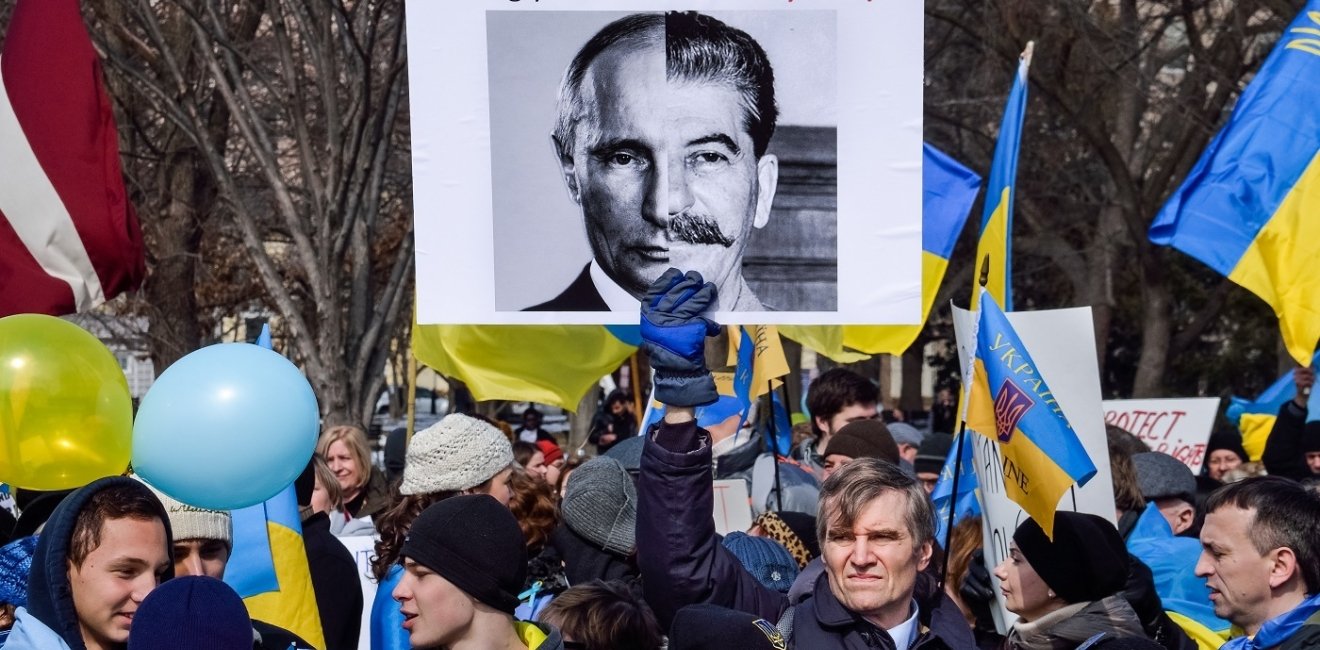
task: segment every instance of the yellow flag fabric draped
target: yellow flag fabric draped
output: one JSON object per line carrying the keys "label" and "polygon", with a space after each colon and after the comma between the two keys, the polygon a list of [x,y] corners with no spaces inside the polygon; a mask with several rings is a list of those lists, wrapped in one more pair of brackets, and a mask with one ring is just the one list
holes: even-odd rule
{"label": "yellow flag fabric draped", "polygon": [[575,411],[581,398],[600,378],[616,369],[636,348],[641,339],[636,326],[456,325],[414,325],[412,340],[414,357],[447,376],[463,381],[476,399],[526,401],[558,406],[570,411]]}
{"label": "yellow flag fabric draped", "polygon": [[739,355],[744,338],[739,331],[745,330],[754,348],[751,360],[750,399],[758,398],[770,390],[772,385],[777,387],[779,378],[788,374],[790,370],[776,326],[756,325],[726,328],[730,344],[727,357],[727,365],[739,367],[741,371],[746,363],[740,360],[745,358]]}

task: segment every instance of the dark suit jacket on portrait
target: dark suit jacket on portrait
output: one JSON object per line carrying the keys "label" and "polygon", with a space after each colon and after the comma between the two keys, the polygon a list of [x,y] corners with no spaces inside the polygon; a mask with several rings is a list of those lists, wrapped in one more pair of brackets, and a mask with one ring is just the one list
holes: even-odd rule
{"label": "dark suit jacket on portrait", "polygon": [[588,263],[570,285],[556,297],[550,300],[524,309],[523,311],[610,311],[609,307],[596,289],[590,275],[590,263]]}

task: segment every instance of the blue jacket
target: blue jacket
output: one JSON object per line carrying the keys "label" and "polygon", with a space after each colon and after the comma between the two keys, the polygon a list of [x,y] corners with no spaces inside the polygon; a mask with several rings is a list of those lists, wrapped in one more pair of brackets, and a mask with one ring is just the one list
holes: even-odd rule
{"label": "blue jacket", "polygon": [[402,626],[404,619],[398,602],[394,601],[392,593],[402,578],[403,570],[401,563],[392,566],[384,579],[378,585],[372,605],[370,617],[370,650],[408,650],[412,647],[409,642],[409,634]]}
{"label": "blue jacket", "polygon": [[[662,423],[648,434],[642,456],[638,492],[637,552],[645,596],[663,626],[668,627],[678,609],[691,603],[709,603],[747,612],[775,623],[790,606],[794,608],[791,646],[804,649],[857,648],[895,648],[889,634],[844,607],[831,592],[828,579],[818,580],[808,596],[791,605],[786,596],[762,586],[719,541],[714,528],[711,453],[708,434],[693,422],[681,425]],[[972,634],[955,605],[920,575],[916,596],[922,629],[911,648],[959,650],[976,647]]]}

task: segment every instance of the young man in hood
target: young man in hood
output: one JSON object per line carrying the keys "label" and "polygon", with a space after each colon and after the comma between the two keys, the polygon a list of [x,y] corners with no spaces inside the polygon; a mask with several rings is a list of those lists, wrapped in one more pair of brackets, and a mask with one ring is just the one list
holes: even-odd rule
{"label": "young man in hood", "polygon": [[55,509],[39,538],[29,578],[27,607],[17,609],[17,621],[5,646],[6,650],[124,650],[136,610],[149,592],[174,575],[169,521],[160,501],[141,483],[121,476],[98,480],[72,493]]}

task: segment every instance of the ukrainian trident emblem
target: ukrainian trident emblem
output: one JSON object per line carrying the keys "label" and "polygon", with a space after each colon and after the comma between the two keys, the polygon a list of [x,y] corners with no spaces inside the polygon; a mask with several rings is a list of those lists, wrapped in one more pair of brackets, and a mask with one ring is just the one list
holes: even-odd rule
{"label": "ukrainian trident emblem", "polygon": [[994,409],[997,435],[1000,442],[1005,443],[1009,442],[1018,423],[1030,408],[1034,406],[1034,402],[1029,395],[1010,381],[1004,380],[994,400]]}

